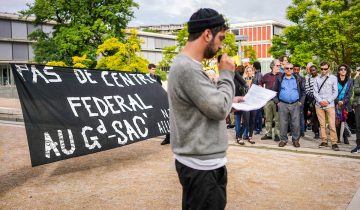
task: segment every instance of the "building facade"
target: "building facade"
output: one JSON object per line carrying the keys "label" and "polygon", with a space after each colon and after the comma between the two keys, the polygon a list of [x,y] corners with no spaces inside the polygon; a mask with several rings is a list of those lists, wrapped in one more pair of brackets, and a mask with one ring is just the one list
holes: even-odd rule
{"label": "building facade", "polygon": [[141,31],[148,30],[152,30],[160,33],[161,34],[165,34],[170,35],[175,33],[181,30],[184,26],[184,24],[164,24],[162,25],[151,25],[143,26],[133,27],[136,28],[136,29]]}
{"label": "building facade", "polygon": [[[277,21],[271,20],[264,21],[257,21],[240,23],[232,24],[230,26],[231,32],[237,35],[245,35],[248,37],[247,41],[242,41],[241,44],[242,47],[241,52],[244,52],[244,46],[251,46],[255,50],[257,59],[261,64],[263,73],[270,71],[270,62],[274,59],[268,52],[272,44],[271,40],[272,40],[273,36],[277,36],[281,34],[283,30],[287,25],[283,23]],[[242,61],[248,61],[249,58],[243,57]]]}
{"label": "building facade", "polygon": [[[47,33],[52,33],[55,23],[49,23],[36,26],[33,24],[34,18],[30,17],[26,19],[22,19],[18,14],[6,13],[0,13],[0,87],[2,87],[0,97],[3,95],[9,95],[4,92],[8,92],[5,87],[14,85],[14,80],[10,68],[10,63],[32,63],[34,59],[34,55],[32,45],[33,42],[27,37],[35,30],[39,29]],[[142,56],[148,60],[149,62],[157,64],[162,60],[163,56],[162,54],[164,47],[169,46],[176,45],[176,36],[166,35],[154,33],[138,31],[138,37],[144,42],[141,44]]]}
{"label": "building facade", "polygon": [[36,26],[31,22],[35,19],[33,18],[22,19],[16,14],[4,13],[0,13],[0,85],[3,86],[9,85],[13,85],[14,83],[10,69],[9,63],[27,63],[32,62],[34,57],[33,50],[31,45],[32,41],[29,40],[28,35],[34,31],[39,29],[47,33],[52,33],[54,24],[50,23]]}
{"label": "building facade", "polygon": [[138,37],[144,42],[141,44],[141,48],[142,56],[145,58],[151,63],[157,64],[163,59],[163,55],[162,53],[165,47],[169,46],[173,46],[176,45],[176,36],[170,35],[161,34],[148,32],[138,31]]}

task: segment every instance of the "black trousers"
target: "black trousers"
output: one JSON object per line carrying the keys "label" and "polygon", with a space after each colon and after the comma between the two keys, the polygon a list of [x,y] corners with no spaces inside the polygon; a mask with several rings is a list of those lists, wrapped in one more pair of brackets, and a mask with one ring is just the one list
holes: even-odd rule
{"label": "black trousers", "polygon": [[208,209],[221,210],[225,209],[226,203],[226,195],[227,175],[227,171],[226,166],[217,169],[205,171],[206,170],[198,170],[190,168],[175,160],[175,164],[179,179],[180,182],[183,188],[182,205],[182,210],[193,210]]}
{"label": "black trousers", "polygon": [[307,115],[308,111],[311,111],[311,118],[312,126],[312,130],[315,134],[319,134],[319,127],[320,127],[316,112],[315,107],[312,105],[310,104],[313,102],[306,97],[304,106],[304,110],[303,112],[304,116],[305,130],[307,129],[307,121],[308,117]]}
{"label": "black trousers", "polygon": [[360,105],[357,105],[355,108],[355,112],[356,128],[356,142],[357,146],[360,146]]}

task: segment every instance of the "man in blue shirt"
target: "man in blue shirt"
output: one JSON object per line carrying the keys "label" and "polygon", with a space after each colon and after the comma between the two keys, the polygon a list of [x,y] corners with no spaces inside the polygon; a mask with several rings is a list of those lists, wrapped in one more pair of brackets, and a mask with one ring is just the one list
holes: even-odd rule
{"label": "man in blue shirt", "polygon": [[290,62],[284,65],[284,73],[280,75],[276,78],[275,85],[274,89],[277,91],[277,97],[273,100],[277,103],[279,114],[280,122],[280,140],[279,147],[283,147],[287,144],[288,140],[287,131],[288,131],[289,115],[291,122],[292,142],[295,147],[300,147],[299,141],[300,137],[300,110],[301,106],[304,102],[305,98],[305,92],[304,83],[302,79],[297,74],[293,74],[293,66]]}

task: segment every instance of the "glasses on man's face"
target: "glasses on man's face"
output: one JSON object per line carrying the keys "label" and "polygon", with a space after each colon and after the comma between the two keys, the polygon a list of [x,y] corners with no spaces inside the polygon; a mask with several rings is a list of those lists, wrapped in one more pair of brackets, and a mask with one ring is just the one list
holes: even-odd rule
{"label": "glasses on man's face", "polygon": [[275,65],[275,67],[280,67],[282,65]]}
{"label": "glasses on man's face", "polygon": [[328,68],[319,68],[323,71],[329,70],[328,69]]}
{"label": "glasses on man's face", "polygon": [[285,67],[285,70],[292,70],[294,68],[290,67]]}
{"label": "glasses on man's face", "polygon": [[309,70],[311,71],[318,71],[314,68],[312,69]]}

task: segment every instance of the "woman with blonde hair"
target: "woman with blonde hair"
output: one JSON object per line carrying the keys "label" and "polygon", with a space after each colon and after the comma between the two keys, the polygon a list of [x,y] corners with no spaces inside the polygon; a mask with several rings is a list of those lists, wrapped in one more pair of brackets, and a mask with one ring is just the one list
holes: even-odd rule
{"label": "woman with blonde hair", "polygon": [[[248,121],[246,122],[244,122],[244,140],[249,140],[247,141],[252,144],[256,143],[252,140],[253,132],[255,125],[256,110],[252,110],[254,111],[249,111],[247,115],[250,116],[246,119],[243,119]],[[255,77],[255,68],[252,66],[250,65],[245,68],[245,69],[243,77],[246,82],[247,86],[250,88],[252,84],[257,84]]]}

